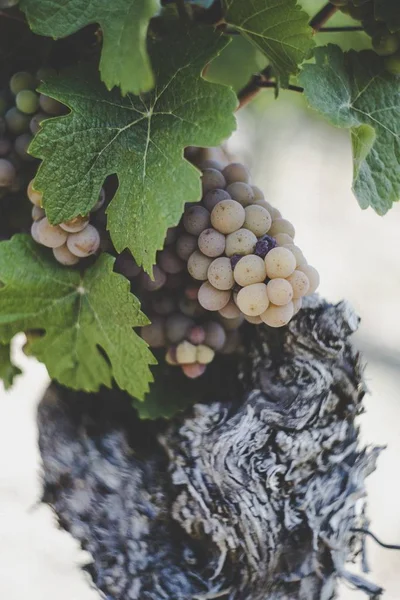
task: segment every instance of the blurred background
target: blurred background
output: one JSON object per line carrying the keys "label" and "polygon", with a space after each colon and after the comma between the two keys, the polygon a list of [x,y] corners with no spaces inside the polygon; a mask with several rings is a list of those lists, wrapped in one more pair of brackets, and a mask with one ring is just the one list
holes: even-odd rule
{"label": "blurred background", "polygon": [[[399,478],[400,436],[400,205],[395,206],[385,217],[378,217],[371,209],[361,211],[351,191],[352,167],[349,132],[334,129],[308,109],[301,94],[283,91],[275,101],[273,90],[264,90],[251,105],[238,114],[238,131],[228,143],[229,150],[252,169],[254,183],[263,189],[267,199],[295,224],[297,232],[296,240],[309,260],[321,273],[320,293],[331,302],[348,299],[362,319],[359,330],[353,341],[362,351],[367,364],[365,374],[370,393],[365,400],[366,413],[359,418],[362,443],[388,446],[378,461],[378,470],[368,478],[370,528],[382,541],[400,544]],[[0,597],[9,600],[94,600],[100,597],[78,566],[91,559],[67,533],[60,530],[50,509],[40,504],[41,468],[37,445],[36,406],[49,381],[45,368],[20,352],[24,336],[17,336],[14,345],[16,362],[24,371],[11,391],[0,391]],[[384,600],[398,600],[400,596],[400,552],[385,550],[369,539],[367,545],[371,579],[386,589]],[[239,89],[248,79],[248,74],[264,68],[263,58],[239,38],[226,50],[236,57],[236,72],[226,73],[223,56],[213,63],[207,74],[208,78],[228,83]],[[350,37],[334,34],[320,34],[316,43],[336,42],[343,47],[368,47],[368,40],[357,32]],[[362,599],[364,595],[342,585],[339,596],[341,600]]]}

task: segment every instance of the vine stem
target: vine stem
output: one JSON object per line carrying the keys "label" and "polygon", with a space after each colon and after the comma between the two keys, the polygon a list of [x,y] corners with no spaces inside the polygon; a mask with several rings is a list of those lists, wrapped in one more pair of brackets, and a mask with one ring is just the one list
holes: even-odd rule
{"label": "vine stem", "polygon": [[[238,97],[239,103],[237,111],[245,106],[265,87],[276,87],[276,84],[272,85],[266,85],[272,77],[272,68],[269,66],[258,75],[253,76],[247,85],[238,92]],[[314,30],[314,34],[320,31],[328,20],[335,14],[338,8],[329,2],[310,20],[309,26]],[[293,91],[302,91],[302,89],[297,86],[289,86],[289,89],[297,88]]]}

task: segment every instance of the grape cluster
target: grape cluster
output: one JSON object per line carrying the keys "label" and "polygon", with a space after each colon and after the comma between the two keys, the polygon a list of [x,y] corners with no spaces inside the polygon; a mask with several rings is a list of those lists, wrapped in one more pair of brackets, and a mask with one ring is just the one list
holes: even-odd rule
{"label": "grape cluster", "polygon": [[82,258],[86,258],[94,254],[99,250],[101,242],[101,236],[98,228],[92,223],[90,223],[91,216],[103,207],[105,200],[105,192],[102,188],[99,199],[93,208],[90,215],[78,216],[68,221],[55,225],[50,224],[46,216],[45,211],[42,206],[42,194],[34,189],[33,184],[33,180],[31,180],[27,189],[27,196],[33,205],[32,212],[32,216],[33,222],[31,228],[31,234],[33,239],[38,243],[52,249],[54,256],[59,263],[66,266],[72,266],[77,264]]}
{"label": "grape cluster", "polygon": [[374,8],[374,0],[331,0],[331,3],[339,7],[341,11],[355,19],[361,21],[364,29],[368,35],[372,38],[372,45],[376,53],[384,58],[385,67],[388,72],[394,75],[400,75],[400,33],[392,33],[383,22],[379,22],[376,18]]}
{"label": "grape cluster", "polygon": [[152,324],[142,328],[141,335],[152,348],[166,349],[165,360],[172,365],[179,365],[187,376],[194,378],[202,374],[217,352],[224,353],[235,352],[240,344],[240,327],[244,321],[254,324],[266,324],[271,327],[285,326],[301,308],[302,297],[315,291],[319,283],[319,276],[316,270],[308,264],[300,248],[294,244],[294,226],[266,201],[260,189],[250,183],[249,171],[240,163],[231,163],[224,168],[214,161],[206,161],[202,166],[202,180],[203,196],[199,203],[187,203],[180,224],[168,231],[164,248],[158,255],[152,279],[137,266],[130,254],[124,253],[117,258],[117,269],[132,281]]}
{"label": "grape cluster", "polygon": [[25,188],[30,176],[28,165],[32,162],[32,168],[36,161],[27,151],[33,136],[38,130],[43,119],[62,114],[65,110],[65,106],[45,95],[39,94],[34,90],[42,80],[56,72],[50,68],[41,68],[35,76],[27,72],[17,72],[10,78],[8,89],[0,89],[0,198],[7,193],[20,191]]}

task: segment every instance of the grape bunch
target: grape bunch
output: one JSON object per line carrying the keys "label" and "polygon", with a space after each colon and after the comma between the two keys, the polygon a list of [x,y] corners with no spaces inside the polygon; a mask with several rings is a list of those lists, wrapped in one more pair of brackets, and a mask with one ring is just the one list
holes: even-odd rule
{"label": "grape bunch", "polygon": [[[37,160],[28,154],[28,148],[33,136],[38,130],[43,119],[62,114],[65,110],[64,106],[46,95],[38,94],[35,89],[43,79],[56,73],[53,69],[45,67],[38,70],[35,76],[27,72],[17,72],[10,78],[8,87],[0,90],[0,198],[10,192],[18,192],[24,189],[35,171]],[[31,169],[28,167],[31,162]]]}
{"label": "grape bunch", "polygon": [[232,163],[224,167],[214,161],[206,161],[202,166],[202,180],[203,196],[199,203],[187,203],[180,224],[168,231],[163,250],[158,253],[152,279],[137,266],[130,254],[124,253],[117,258],[117,269],[133,282],[133,287],[151,321],[150,325],[142,328],[141,335],[152,348],[165,350],[165,360],[172,365],[179,365],[187,376],[193,378],[200,376],[217,353],[229,354],[236,351],[240,345],[240,328],[244,321],[257,325],[265,324],[271,327],[283,327],[300,310],[303,297],[314,292],[319,284],[319,273],[308,264],[300,248],[294,244],[294,226],[266,201],[261,190],[250,183],[249,171],[242,164]]}
{"label": "grape bunch", "polygon": [[385,67],[388,72],[394,75],[400,75],[400,33],[394,33],[390,31],[384,23],[376,19],[374,7],[374,0],[331,0],[331,3],[338,7],[341,11],[355,19],[361,21],[363,27],[366,32],[372,39],[372,45],[376,53],[384,58]]}

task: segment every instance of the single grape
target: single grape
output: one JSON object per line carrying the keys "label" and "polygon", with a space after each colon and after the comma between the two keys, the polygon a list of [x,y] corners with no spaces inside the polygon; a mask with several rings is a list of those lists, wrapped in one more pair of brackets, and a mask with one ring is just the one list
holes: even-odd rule
{"label": "single grape", "polygon": [[240,311],[232,299],[231,299],[226,306],[219,310],[219,314],[226,319],[235,319],[241,315]]}
{"label": "single grape", "polygon": [[8,130],[13,134],[17,135],[21,134],[25,132],[29,129],[30,119],[29,115],[26,115],[19,111],[16,107],[12,107],[6,112],[5,117],[6,122]]}
{"label": "single grape", "polygon": [[250,323],[256,325],[260,324],[263,322],[260,316],[252,317],[253,316],[244,315],[245,320]]}
{"label": "single grape", "polygon": [[160,348],[166,346],[165,321],[162,317],[154,316],[150,324],[141,328],[141,337],[150,347],[155,348]]}
{"label": "single grape", "polygon": [[76,233],[81,231],[87,227],[89,223],[89,215],[83,216],[80,215],[70,220],[62,223],[60,223],[60,227],[66,231],[70,233]]}
{"label": "single grape", "polygon": [[[72,266],[78,263],[80,259],[71,253],[68,248],[66,244],[63,245],[53,249],[53,254],[56,260],[61,264],[65,266]],[[33,211],[34,210],[39,207],[34,207]],[[41,210],[43,209],[38,209]]]}
{"label": "single grape", "polygon": [[320,281],[320,277],[318,271],[313,267],[309,265],[302,265],[297,269],[303,273],[308,277],[310,287],[306,295],[310,295],[315,292],[319,285]]}
{"label": "single grape", "polygon": [[214,160],[208,159],[206,159],[201,163],[200,168],[203,171],[207,169],[213,169],[217,170],[222,171],[222,166],[220,162]]}
{"label": "single grape", "polygon": [[270,215],[272,220],[273,221],[282,218],[282,216],[279,210],[272,206],[271,204],[264,200],[257,200],[253,202],[253,205],[257,205],[262,207],[266,209]]}
{"label": "single grape", "polygon": [[204,314],[204,310],[197,300],[191,300],[183,296],[179,301],[179,308],[182,313],[186,316],[196,318]]}
{"label": "single grape", "polygon": [[228,235],[226,238],[225,254],[229,257],[235,254],[239,254],[246,255],[250,254],[254,252],[257,241],[257,237],[250,231],[246,229],[242,228]]}
{"label": "single grape", "polygon": [[209,321],[204,324],[204,328],[206,335],[204,341],[205,344],[215,350],[218,351],[222,349],[226,341],[226,334],[224,328],[218,323],[214,321]]}
{"label": "single grape", "polygon": [[286,279],[280,278],[276,278],[269,281],[267,285],[267,291],[269,299],[271,303],[278,306],[282,306],[288,304],[292,300],[293,296],[293,290],[291,284]]}
{"label": "single grape", "polygon": [[34,77],[28,72],[21,71],[14,74],[11,78],[9,83],[10,89],[13,95],[16,96],[20,91],[25,90],[34,90],[36,86],[36,82]]}
{"label": "single grape", "polygon": [[153,280],[147,273],[143,272],[141,275],[141,282],[145,290],[150,291],[148,292],[153,292],[162,288],[166,284],[167,276],[157,265],[153,265]]}
{"label": "single grape", "polygon": [[246,183],[242,182],[231,183],[227,188],[227,191],[232,199],[240,203],[243,207],[247,207],[249,205],[254,201],[254,194],[251,186]]}
{"label": "single grape", "polygon": [[186,337],[189,331],[194,325],[193,320],[182,314],[176,313],[168,317],[166,321],[166,335],[169,342],[173,344],[179,343],[181,341]]}
{"label": "single grape", "polygon": [[166,237],[164,241],[164,246],[169,245],[175,242],[176,241],[179,234],[179,230],[178,227],[172,227],[167,230],[167,232]]}
{"label": "single grape", "polygon": [[270,304],[266,311],[260,315],[263,322],[271,327],[277,328],[284,326],[289,323],[294,313],[294,309],[293,302],[290,302],[284,306],[277,306]]}
{"label": "single grape", "polygon": [[39,235],[38,233],[38,229],[39,221],[34,221],[31,226],[31,236],[35,242],[40,243]]}
{"label": "single grape", "polygon": [[220,189],[226,187],[226,183],[225,179],[223,175],[220,171],[216,169],[209,168],[204,170],[201,178],[203,194],[204,196],[208,192],[213,189]]}
{"label": "single grape", "polygon": [[123,275],[128,279],[132,279],[138,276],[142,271],[142,270],[137,264],[130,253],[126,251],[117,256],[115,263],[115,270]]}
{"label": "single grape", "polygon": [[194,284],[186,287],[184,293],[187,298],[191,300],[196,300],[198,296],[198,292],[199,286],[195,284]]}
{"label": "single grape", "polygon": [[214,189],[207,192],[202,201],[206,209],[211,213],[215,206],[220,202],[227,199],[231,199],[230,195],[224,190],[220,189]]}
{"label": "single grape", "polygon": [[286,233],[278,233],[274,235],[274,238],[279,246],[292,245],[294,245],[294,242],[292,237],[291,237]]}
{"label": "single grape", "polygon": [[11,142],[8,138],[4,137],[0,137],[0,157],[4,157],[10,153],[12,146]]}
{"label": "single grape", "polygon": [[100,208],[102,208],[105,202],[106,198],[106,193],[104,189],[105,188],[101,188],[98,200],[91,210],[92,214],[93,212],[97,212]]}
{"label": "single grape", "polygon": [[211,363],[214,358],[215,354],[215,351],[211,348],[206,345],[202,344],[201,344],[197,346],[196,351],[196,361],[202,365],[206,365],[210,363]]}
{"label": "single grape", "polygon": [[28,89],[24,89],[17,93],[15,100],[16,107],[23,113],[26,114],[31,115],[37,111],[39,106],[39,98],[37,94],[33,91]]}
{"label": "single grape", "polygon": [[49,116],[41,112],[34,114],[30,121],[29,126],[30,132],[34,135],[40,130],[42,122]]}
{"label": "single grape", "polygon": [[273,221],[271,227],[269,231],[269,235],[274,236],[279,233],[285,233],[294,239],[295,235],[295,230],[292,224],[288,220],[280,218]]}
{"label": "single grape", "polygon": [[239,292],[237,298],[237,304],[242,313],[249,316],[259,316],[268,308],[269,302],[267,291],[267,286],[263,283],[255,283],[242,288]]}
{"label": "single grape", "polygon": [[231,354],[235,353],[240,345],[240,335],[237,329],[232,331],[229,331],[227,334],[226,341],[221,351],[222,354]]}
{"label": "single grape", "polygon": [[15,178],[16,174],[16,170],[12,163],[8,160],[4,159],[0,159],[0,188],[9,187],[11,186]]}
{"label": "single grape", "polygon": [[152,308],[156,314],[164,316],[172,314],[176,309],[176,303],[175,299],[171,296],[167,295],[163,292],[160,292],[160,294],[152,294],[151,303]]}
{"label": "single grape", "polygon": [[[287,279],[287,281],[291,286],[293,290],[293,298],[296,299],[300,298],[306,295],[310,288],[310,283],[305,273],[296,269]],[[273,301],[274,304],[278,304],[277,302]]]}
{"label": "single grape", "polygon": [[224,168],[222,172],[225,178],[227,185],[236,182],[240,182],[249,183],[250,177],[249,171],[243,164],[239,163],[231,163]]}
{"label": "single grape", "polygon": [[260,237],[264,235],[268,232],[270,228],[272,223],[272,219],[269,213],[266,209],[261,206],[257,205],[250,205],[245,208],[245,218],[244,227],[249,230],[257,236],[255,237]]}
{"label": "single grape", "polygon": [[197,352],[196,346],[185,340],[178,344],[176,351],[176,359],[179,364],[192,364],[196,362],[196,358]]}
{"label": "single grape", "polygon": [[33,188],[34,180],[31,180],[29,184],[27,189],[27,193],[28,197],[32,204],[36,205],[34,206],[42,207],[42,201],[43,195],[42,193],[37,191]]}
{"label": "single grape", "polygon": [[168,349],[165,355],[165,359],[166,363],[172,366],[177,366],[178,364],[177,360],[176,359],[176,348],[173,346],[169,348]]}
{"label": "single grape", "polygon": [[204,341],[206,337],[206,332],[204,327],[200,326],[195,326],[190,329],[190,330],[188,334],[188,338],[191,343],[197,345],[202,344]]}
{"label": "single grape", "polygon": [[224,253],[225,247],[225,237],[223,234],[212,228],[208,228],[201,233],[198,239],[198,245],[201,252],[205,255],[209,257],[214,258],[219,256]]}
{"label": "single grape", "polygon": [[292,274],[296,267],[296,260],[291,251],[286,248],[280,247],[275,247],[265,257],[267,276],[272,279],[275,278],[285,278]]}
{"label": "single grape", "polygon": [[198,363],[193,363],[195,364],[190,364],[182,365],[182,370],[186,377],[193,379],[195,379],[203,375],[206,369],[206,365],[202,365]]}
{"label": "single grape", "polygon": [[212,262],[211,258],[204,255],[200,251],[196,250],[189,258],[187,265],[188,272],[193,278],[200,281],[204,281],[207,279],[207,275],[208,269]]}
{"label": "single grape", "polygon": [[266,269],[264,260],[261,257],[251,254],[241,258],[236,265],[234,269],[234,280],[241,286],[246,286],[251,284],[264,282],[266,275]]}
{"label": "single grape", "polygon": [[44,66],[39,68],[36,73],[36,77],[38,81],[43,81],[51,77],[53,77],[57,75],[57,71],[53,68]]}
{"label": "single grape", "polygon": [[277,243],[275,239],[268,235],[265,235],[257,241],[254,252],[258,257],[264,258],[271,250],[277,246]]}
{"label": "single grape", "polygon": [[378,34],[372,38],[372,45],[376,53],[381,56],[389,56],[395,54],[398,49],[399,49],[400,41],[396,34],[387,33],[385,34]]}
{"label": "single grape", "polygon": [[35,159],[34,157],[28,154],[28,149],[30,144],[32,140],[32,135],[27,133],[19,135],[14,142],[14,148],[16,152],[23,160],[28,161],[34,161]]}
{"label": "single grape", "polygon": [[181,272],[185,268],[185,264],[176,254],[171,248],[166,248],[157,254],[157,261],[164,272],[171,274],[175,274]]}
{"label": "single grape", "polygon": [[58,226],[51,225],[46,217],[37,222],[37,226],[36,233],[39,243],[47,247],[52,248],[56,248],[63,245],[67,240],[67,233]]}
{"label": "single grape", "polygon": [[258,187],[254,185],[252,185],[253,194],[254,198],[253,203],[255,203],[259,201],[265,201],[265,197],[263,191]]}
{"label": "single grape", "polygon": [[84,229],[76,233],[71,233],[68,238],[67,243],[69,249],[72,253],[81,258],[87,257],[93,254],[98,250],[100,243],[100,236],[98,231],[92,224],[88,224]]}
{"label": "single grape", "polygon": [[218,290],[227,291],[231,289],[234,285],[234,280],[233,273],[231,265],[229,258],[225,257],[220,257],[211,262],[208,268],[207,275],[208,280],[212,286]]}
{"label": "single grape", "polygon": [[229,302],[231,295],[231,290],[223,290],[217,289],[211,285],[210,281],[205,281],[202,285],[199,290],[198,301],[204,309],[211,311],[217,311],[223,308]]}
{"label": "single grape", "polygon": [[384,62],[386,71],[391,74],[396,76],[400,75],[400,52],[397,52],[391,56],[385,58]]}
{"label": "single grape", "polygon": [[65,109],[64,105],[50,97],[40,93],[39,101],[40,107],[43,111],[49,115],[54,116],[58,116],[64,113]]}
{"label": "single grape", "polygon": [[176,244],[176,253],[182,260],[187,261],[193,252],[197,249],[198,243],[197,237],[191,235],[186,233],[182,233],[178,238]]}
{"label": "single grape", "polygon": [[34,221],[38,221],[43,218],[45,217],[45,212],[43,208],[34,205],[32,208],[32,220]]}
{"label": "single grape", "polygon": [[240,311],[238,316],[233,318],[226,318],[222,316],[220,311],[219,310],[220,317],[220,321],[224,328],[226,332],[227,332],[238,329],[243,323],[244,321],[244,316]]}
{"label": "single grape", "polygon": [[234,232],[239,229],[243,225],[245,218],[245,210],[239,203],[233,200],[223,200],[216,205],[212,211],[211,216],[211,222],[214,229],[224,234],[229,234]]}
{"label": "single grape", "polygon": [[294,315],[298,313],[302,306],[302,298],[294,298],[293,301]]}
{"label": "single grape", "polygon": [[203,207],[199,205],[195,205],[190,207],[186,210],[183,217],[183,224],[185,229],[188,233],[192,235],[199,236],[201,232],[210,226],[210,213]]}

